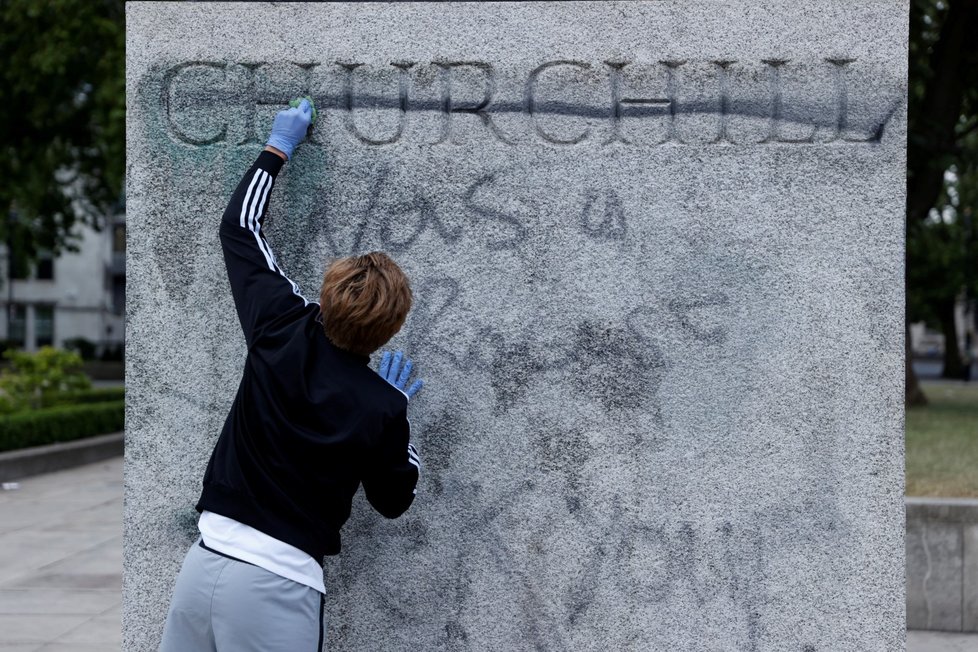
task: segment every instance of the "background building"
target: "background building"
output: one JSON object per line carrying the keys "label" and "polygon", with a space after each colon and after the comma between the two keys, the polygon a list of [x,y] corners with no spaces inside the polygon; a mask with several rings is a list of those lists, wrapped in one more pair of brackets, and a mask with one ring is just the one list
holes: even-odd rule
{"label": "background building", "polygon": [[100,232],[88,226],[77,226],[75,232],[80,235],[77,252],[64,252],[57,257],[42,255],[29,269],[26,275],[13,272],[14,278],[8,284],[11,268],[10,250],[6,245],[0,245],[0,268],[5,272],[0,292],[0,337],[7,346],[33,351],[44,345],[75,348],[88,357],[121,359],[125,337],[125,258],[126,236],[125,213],[108,219],[106,226]]}
{"label": "background building", "polygon": [[[947,344],[945,335],[939,330],[932,328],[930,324],[922,321],[910,324],[910,345],[914,370],[920,378],[937,378],[942,377],[945,349]],[[963,296],[955,303],[955,334],[957,338],[956,346],[960,352],[965,370],[962,379],[969,380],[978,376],[975,372],[978,366],[978,303],[973,299],[968,299]]]}

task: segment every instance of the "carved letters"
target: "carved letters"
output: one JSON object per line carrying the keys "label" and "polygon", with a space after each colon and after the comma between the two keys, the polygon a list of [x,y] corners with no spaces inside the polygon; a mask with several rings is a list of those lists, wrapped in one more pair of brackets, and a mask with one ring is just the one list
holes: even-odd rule
{"label": "carved letters", "polygon": [[340,64],[346,72],[346,81],[344,89],[345,103],[345,110],[344,117],[346,126],[350,133],[363,143],[370,145],[382,145],[395,143],[400,139],[405,127],[408,107],[408,96],[407,73],[414,64],[410,63],[392,63],[391,65],[399,69],[398,100],[399,115],[397,125],[392,135],[386,138],[371,138],[361,133],[356,127],[353,114],[354,82],[354,71],[364,65],[357,63],[352,64]]}
{"label": "carved letters", "polygon": [[[460,144],[477,137],[506,145],[544,144],[559,147],[586,145],[764,145],[865,144],[880,143],[886,126],[902,102],[903,92],[894,88],[891,97],[864,96],[865,89],[879,89],[879,84],[866,84],[872,74],[853,59],[833,58],[807,63],[776,59],[748,62],[730,60],[637,62],[615,61],[591,62],[560,59],[545,62],[526,72],[482,61],[391,62],[383,65],[352,62],[319,63],[185,62],[164,71],[161,98],[171,139],[193,146],[254,142],[256,110],[283,104],[282,90],[263,91],[255,81],[260,76],[268,88],[289,87],[289,94],[312,94],[326,120],[332,120],[356,141],[370,148],[403,144],[438,146]],[[236,112],[224,111],[228,96],[236,103]]]}
{"label": "carved letters", "polygon": [[[536,132],[542,139],[553,144],[564,145],[576,144],[583,141],[588,136],[590,129],[586,127],[577,136],[563,137],[549,133],[541,124],[536,115],[538,84],[538,79],[542,73],[550,68],[561,66],[575,67],[586,70],[590,69],[590,65],[582,62],[560,60],[545,63],[533,70],[530,74],[526,83],[525,96],[526,114],[533,119]],[[612,87],[617,90],[617,78],[613,78]],[[614,106],[613,111],[617,110],[617,106]],[[618,99],[614,97],[613,102]]]}

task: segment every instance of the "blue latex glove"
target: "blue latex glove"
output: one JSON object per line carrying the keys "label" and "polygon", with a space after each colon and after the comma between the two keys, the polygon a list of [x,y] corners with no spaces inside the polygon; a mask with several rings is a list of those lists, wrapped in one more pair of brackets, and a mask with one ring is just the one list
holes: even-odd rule
{"label": "blue latex glove", "polygon": [[297,106],[280,111],[276,114],[273,124],[272,130],[266,145],[278,149],[291,159],[293,150],[305,136],[313,118],[313,111],[312,106],[308,99],[302,99]]}
{"label": "blue latex glove", "polygon": [[401,364],[403,357],[403,351],[398,351],[392,355],[391,351],[384,351],[378,372],[386,381],[402,391],[410,398],[414,396],[423,386],[423,381],[419,379],[414,382],[408,389],[404,389],[409,379],[413,366],[412,360],[408,359],[402,369]]}

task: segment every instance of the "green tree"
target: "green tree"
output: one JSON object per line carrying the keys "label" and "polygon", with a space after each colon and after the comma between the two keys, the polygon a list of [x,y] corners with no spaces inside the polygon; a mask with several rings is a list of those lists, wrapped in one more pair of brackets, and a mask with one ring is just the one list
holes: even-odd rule
{"label": "green tree", "polygon": [[14,246],[21,267],[41,250],[74,249],[71,228],[79,222],[100,228],[102,219],[121,198],[125,163],[124,3],[120,0],[0,0],[0,77],[0,132],[4,151],[0,161],[0,203],[6,215],[0,219],[0,238]]}
{"label": "green tree", "polygon": [[[907,228],[907,322],[926,319],[940,324],[946,338],[945,370],[948,375],[960,370],[961,363],[953,317],[953,300],[973,286],[970,276],[975,262],[971,251],[974,171],[978,145],[978,49],[974,44],[974,28],[978,23],[978,0],[912,0],[910,24]],[[907,345],[906,402],[908,406],[927,403],[911,366],[908,330]]]}
{"label": "green tree", "polygon": [[908,314],[911,319],[939,325],[946,342],[944,357],[944,377],[961,378],[964,372],[964,362],[956,344],[958,340],[955,317],[955,306],[962,297],[972,297],[978,280],[978,240],[975,236],[975,192],[978,188],[978,170],[973,169],[962,171],[955,168],[949,176],[944,193],[938,203],[941,209],[935,209],[925,220],[908,224],[907,254],[908,266]]}

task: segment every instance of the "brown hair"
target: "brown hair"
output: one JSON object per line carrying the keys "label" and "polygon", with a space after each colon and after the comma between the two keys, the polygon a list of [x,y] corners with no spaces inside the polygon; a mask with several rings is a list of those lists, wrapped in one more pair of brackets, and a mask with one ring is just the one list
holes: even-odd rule
{"label": "brown hair", "polygon": [[401,329],[412,303],[412,294],[408,279],[401,269],[392,259],[382,252],[373,252],[363,255],[340,258],[332,262],[325,272],[320,294],[320,307],[325,335],[338,347],[358,354],[369,355],[384,344]]}

